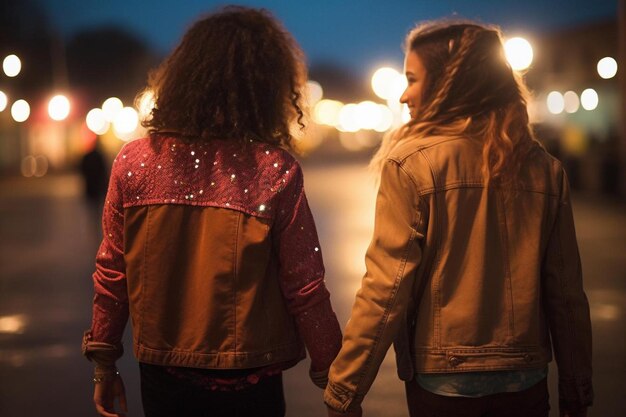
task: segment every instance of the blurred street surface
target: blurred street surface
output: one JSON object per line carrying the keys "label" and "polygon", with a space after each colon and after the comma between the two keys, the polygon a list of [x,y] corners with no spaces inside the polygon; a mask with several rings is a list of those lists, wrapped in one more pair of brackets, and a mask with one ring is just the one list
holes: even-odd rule
{"label": "blurred street surface", "polygon": [[[82,199],[82,184],[78,175],[47,175],[41,179],[0,178],[0,400],[0,417],[95,416],[92,404],[91,365],[81,357],[80,348],[82,332],[90,326],[92,287],[91,277],[99,236],[99,221]],[[596,401],[588,416],[605,417],[625,416],[626,408],[622,385],[626,379],[626,205],[575,195],[574,208],[587,292],[591,306],[594,335],[594,377]],[[310,204],[316,219],[327,270],[327,282],[342,328],[346,322],[364,270],[363,256],[368,245],[372,229],[375,192],[374,182],[367,172],[365,159],[344,162],[304,161],[305,183]],[[407,417],[403,386],[396,376],[394,357],[391,349],[364,404],[365,416]],[[320,392],[309,380],[308,359],[284,374],[288,417],[319,417],[325,415]],[[139,389],[138,368],[132,354],[128,328],[125,339],[126,354],[119,364],[130,401],[129,417],[142,416]],[[557,416],[555,366],[551,363],[550,384],[553,416]]]}

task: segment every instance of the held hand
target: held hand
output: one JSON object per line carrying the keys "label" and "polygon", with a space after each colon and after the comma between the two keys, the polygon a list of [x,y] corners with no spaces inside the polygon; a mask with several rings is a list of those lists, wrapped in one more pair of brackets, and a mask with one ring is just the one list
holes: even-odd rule
{"label": "held hand", "polygon": [[587,417],[587,407],[584,407],[577,410],[561,410],[560,415],[562,417]]}
{"label": "held hand", "polygon": [[[103,378],[103,380],[95,383],[94,396],[94,401],[96,410],[99,416],[106,417],[125,417],[125,415],[128,411],[124,384],[120,374],[115,374],[108,378]],[[116,413],[114,404],[117,397],[122,413]]]}
{"label": "held hand", "polygon": [[328,417],[362,417],[363,414],[362,409],[360,406],[355,410],[342,413],[333,409],[332,408],[327,406]]}

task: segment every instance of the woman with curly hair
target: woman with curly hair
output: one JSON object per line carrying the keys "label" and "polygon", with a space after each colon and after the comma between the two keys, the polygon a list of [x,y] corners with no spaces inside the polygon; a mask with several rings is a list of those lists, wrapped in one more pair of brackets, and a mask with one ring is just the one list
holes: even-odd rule
{"label": "woman with curly hair", "polygon": [[407,36],[405,66],[408,85],[400,100],[410,109],[411,120],[384,141],[372,164],[380,174],[374,235],[366,256],[366,272],[345,331],[343,347],[331,367],[325,398],[330,416],[362,414],[360,406],[390,345],[394,343],[400,379],[405,380],[410,416],[526,416],[548,417],[547,366],[554,354],[558,366],[560,415],[584,417],[593,397],[591,381],[591,332],[588,302],[584,292],[567,179],[561,163],[546,152],[534,138],[529,125],[526,88],[505,59],[499,30],[477,24],[440,21],[419,26]]}
{"label": "woman with curly hair", "polygon": [[103,240],[96,257],[92,327],[84,335],[83,352],[95,365],[95,406],[101,416],[116,416],[114,402],[117,397],[123,412],[127,411],[124,386],[114,362],[122,355],[121,337],[129,316],[132,322],[134,353],[140,364],[142,400],[146,416],[284,416],[282,372],[305,358],[305,346],[311,358],[310,376],[315,384],[325,388],[328,369],[340,346],[341,332],[324,283],[324,269],[314,221],[305,196],[301,166],[287,151],[293,147],[291,129],[295,122],[302,126],[301,93],[306,76],[301,53],[295,41],[267,11],[228,6],[198,21],[188,30],[179,46],[150,77],[150,87],[155,93],[155,107],[145,124],[150,136],[126,144],[115,159],[103,215]]}

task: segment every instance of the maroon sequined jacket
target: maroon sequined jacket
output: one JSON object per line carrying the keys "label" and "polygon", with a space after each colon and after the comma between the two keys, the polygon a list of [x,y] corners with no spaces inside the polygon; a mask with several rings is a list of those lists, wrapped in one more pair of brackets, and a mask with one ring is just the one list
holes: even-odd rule
{"label": "maroon sequined jacket", "polygon": [[315,226],[304,192],[302,171],[296,160],[286,151],[267,144],[217,140],[199,143],[188,143],[175,138],[154,137],[136,140],[123,147],[114,162],[103,217],[103,240],[96,258],[95,287],[92,329],[86,333],[84,348],[86,355],[94,357],[103,352],[119,352],[121,339],[129,314],[132,320],[134,353],[139,361],[163,366],[212,369],[287,368],[303,358],[305,345],[311,357],[311,376],[318,385],[325,385],[326,371],[340,347],[341,334],[324,282],[324,269]]}

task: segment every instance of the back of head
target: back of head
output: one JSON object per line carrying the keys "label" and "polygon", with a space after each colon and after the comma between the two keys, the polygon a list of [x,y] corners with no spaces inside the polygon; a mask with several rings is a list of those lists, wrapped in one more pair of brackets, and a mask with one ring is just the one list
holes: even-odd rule
{"label": "back of head", "polygon": [[144,124],[152,135],[173,134],[193,140],[227,139],[236,140],[244,139],[257,140],[289,147],[291,142],[290,125],[295,118],[303,128],[300,91],[306,77],[302,54],[298,46],[291,36],[269,12],[250,8],[229,6],[207,16],[198,21],[187,31],[179,45],[157,70],[151,74],[149,85],[155,95],[155,108]]}
{"label": "back of head", "polygon": [[420,108],[416,112],[416,117],[396,132],[394,137],[396,141],[408,137],[422,137],[434,135],[463,136],[483,141],[483,170],[486,181],[503,185],[515,185],[520,167],[530,150],[536,146],[530,129],[527,108],[527,92],[519,75],[512,70],[506,59],[499,29],[468,22],[456,23],[439,21],[419,25],[408,34],[406,41],[406,53],[416,53],[425,69],[426,76],[423,84]]}

